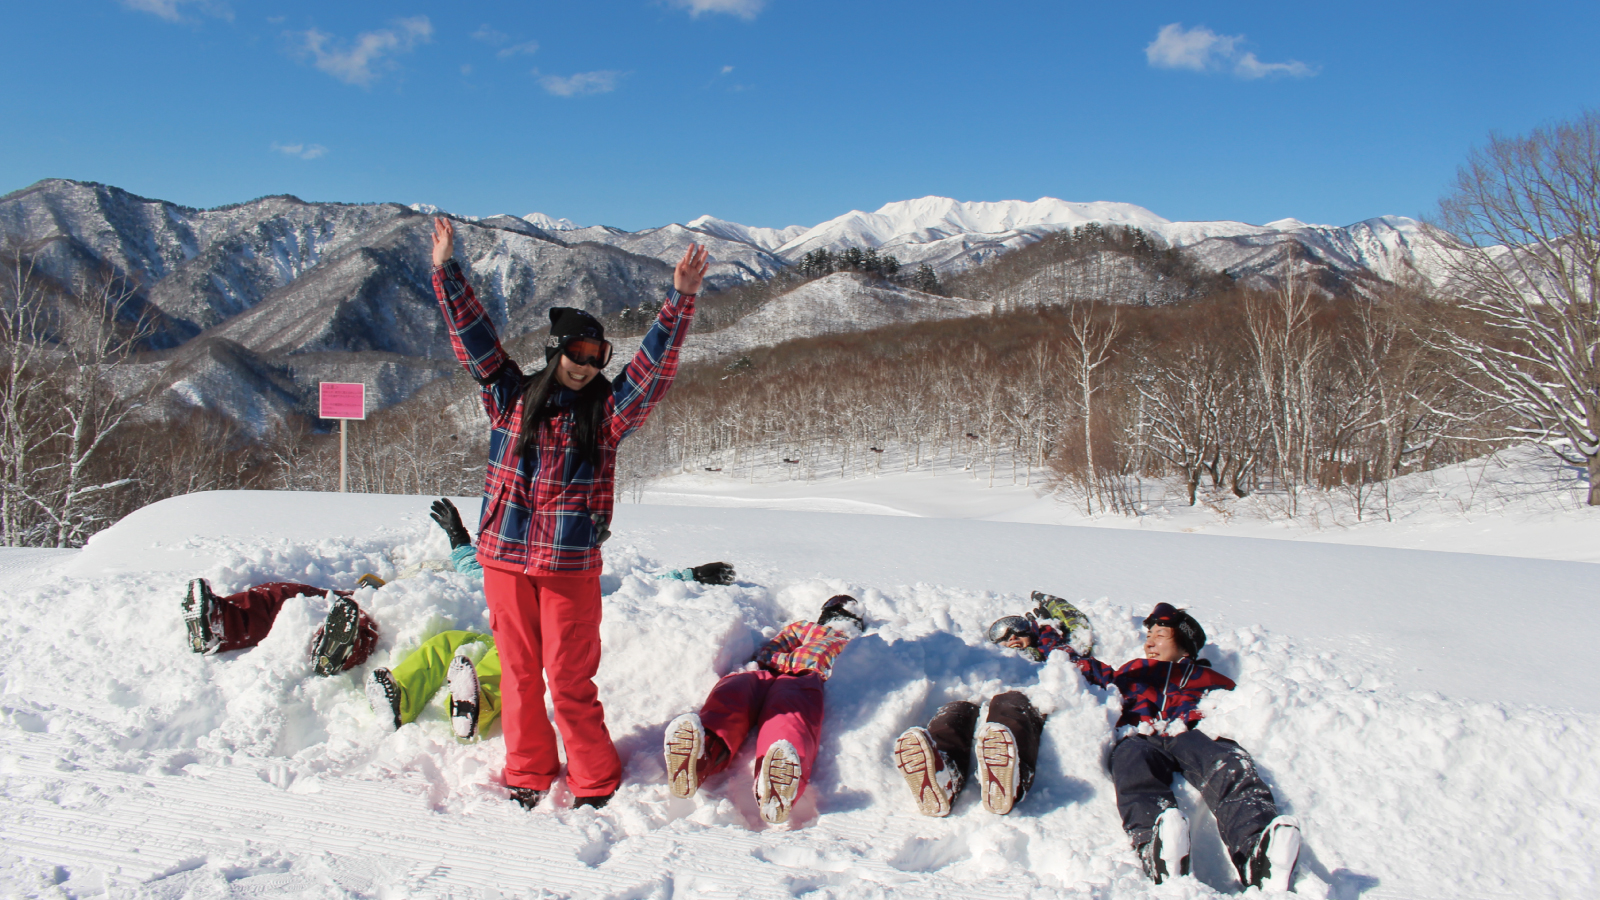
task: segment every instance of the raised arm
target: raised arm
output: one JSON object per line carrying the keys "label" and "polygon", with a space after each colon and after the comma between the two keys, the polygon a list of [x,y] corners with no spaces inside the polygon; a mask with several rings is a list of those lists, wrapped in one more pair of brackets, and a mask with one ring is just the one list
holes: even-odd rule
{"label": "raised arm", "polygon": [[[485,390],[485,402],[491,415],[507,412],[514,405],[521,381],[521,371],[504,351],[492,322],[477,298],[462,269],[453,259],[454,224],[445,217],[435,217],[432,241],[433,285],[450,337],[452,347],[458,359],[472,376]],[[518,377],[506,379],[501,376],[514,373]]]}
{"label": "raised arm", "polygon": [[619,442],[643,423],[654,406],[666,393],[676,374],[680,348],[687,335],[693,315],[695,299],[709,264],[707,248],[691,244],[674,270],[674,288],[633,358],[613,386],[614,412],[608,423],[610,440]]}

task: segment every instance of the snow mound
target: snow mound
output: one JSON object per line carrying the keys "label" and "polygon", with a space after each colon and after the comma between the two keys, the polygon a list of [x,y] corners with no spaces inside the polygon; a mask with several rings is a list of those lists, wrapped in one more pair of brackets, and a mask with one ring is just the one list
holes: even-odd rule
{"label": "snow mound", "polygon": [[[394,734],[378,729],[360,679],[445,627],[485,628],[481,588],[466,576],[431,570],[356,594],[383,629],[377,653],[361,670],[332,678],[313,677],[303,649],[328,604],[306,597],[286,604],[269,639],[251,650],[204,658],[187,652],[177,605],[187,578],[205,576],[221,591],[277,578],[345,588],[367,570],[389,579],[449,550],[420,497],[219,492],[164,501],[127,518],[77,553],[0,554],[0,633],[10,651],[0,663],[0,889],[15,895],[239,896],[855,897],[1210,897],[1239,889],[1208,817],[1187,785],[1178,794],[1195,827],[1195,877],[1158,889],[1147,884],[1121,833],[1103,764],[1118,706],[1114,693],[1090,687],[1061,659],[1038,667],[983,641],[988,621],[1025,608],[1028,586],[1071,597],[1094,619],[1104,658],[1118,664],[1139,651],[1141,618],[1155,597],[1191,603],[1212,636],[1205,654],[1241,688],[1209,699],[1207,731],[1240,739],[1307,837],[1296,893],[1312,897],[1591,896],[1600,852],[1600,779],[1595,712],[1574,710],[1595,674],[1543,659],[1593,600],[1560,602],[1561,594],[1594,580],[1595,566],[1354,547],[923,518],[623,505],[606,560],[601,693],[625,769],[625,784],[606,810],[574,810],[560,782],[547,806],[527,815],[505,800],[499,728],[475,744],[456,743],[441,702]],[[670,797],[659,752],[666,722],[699,704],[718,676],[742,666],[761,639],[841,591],[862,599],[870,630],[841,654],[828,687],[821,760],[788,828],[764,828],[751,793],[752,747],[689,801]],[[1034,789],[1010,817],[989,816],[969,789],[948,819],[920,818],[888,756],[895,736],[951,699],[981,700],[1017,686],[1049,713]],[[1396,684],[1397,662],[1413,649],[1466,689],[1453,698]],[[741,580],[722,588],[655,579],[658,572],[719,557],[736,564]],[[1516,700],[1473,698],[1484,673],[1523,680]]]}

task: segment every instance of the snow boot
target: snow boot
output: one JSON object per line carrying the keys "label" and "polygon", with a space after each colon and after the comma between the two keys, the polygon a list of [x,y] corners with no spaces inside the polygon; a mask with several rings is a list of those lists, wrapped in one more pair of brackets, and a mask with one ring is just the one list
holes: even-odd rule
{"label": "snow boot", "polygon": [[670,793],[675,797],[688,798],[696,793],[704,778],[702,767],[706,761],[705,756],[706,736],[698,714],[686,713],[677,717],[668,725],[664,741],[664,752]]}
{"label": "snow boot", "polygon": [[217,600],[205,579],[197,578],[190,581],[182,607],[190,648],[194,653],[213,654],[221,644],[220,623],[217,619]]}
{"label": "snow boot", "polygon": [[605,795],[587,796],[579,797],[575,795],[572,807],[574,809],[587,807],[598,809],[605,807],[610,800],[614,796],[614,792]]}
{"label": "snow boot", "polygon": [[509,787],[509,799],[528,811],[533,811],[542,801],[547,794],[549,790],[539,790],[523,787]]}
{"label": "snow boot", "polygon": [[912,792],[919,810],[923,815],[942,817],[950,813],[953,801],[964,785],[964,776],[941,751],[935,747],[928,729],[914,726],[902,733],[896,742],[894,750],[895,764]]}
{"label": "snow boot", "polygon": [[798,753],[789,741],[780,740],[772,744],[763,758],[759,761],[755,787],[756,797],[763,820],[770,824],[781,824],[787,822],[799,789],[802,770]]}
{"label": "snow boot", "polygon": [[340,672],[356,646],[360,613],[358,605],[349,597],[341,597],[334,602],[322,628],[320,637],[313,650],[314,672],[322,676],[332,676]]}
{"label": "snow boot", "polygon": [[1002,723],[986,722],[980,730],[977,738],[978,773],[981,786],[983,807],[993,814],[1003,815],[1009,813],[1019,798],[1022,768],[1015,737],[1011,730]]}
{"label": "snow boot", "polygon": [[1169,807],[1159,815],[1154,825],[1151,840],[1139,848],[1138,852],[1146,874],[1155,884],[1162,884],[1190,872],[1190,846],[1188,822],[1182,812],[1175,807]]}
{"label": "snow boot", "polygon": [[1301,845],[1301,836],[1297,819],[1291,816],[1278,816],[1269,822],[1261,834],[1255,848],[1246,860],[1240,880],[1246,885],[1282,892],[1290,890]]}
{"label": "snow boot", "polygon": [[457,656],[452,661],[448,670],[447,681],[450,691],[449,709],[453,731],[458,740],[471,740],[477,736],[480,707],[479,683],[474,662],[464,656]]}
{"label": "snow boot", "polygon": [[401,726],[401,689],[394,679],[391,672],[388,668],[381,667],[374,670],[366,680],[365,691],[369,702],[381,725],[388,731],[398,730]]}

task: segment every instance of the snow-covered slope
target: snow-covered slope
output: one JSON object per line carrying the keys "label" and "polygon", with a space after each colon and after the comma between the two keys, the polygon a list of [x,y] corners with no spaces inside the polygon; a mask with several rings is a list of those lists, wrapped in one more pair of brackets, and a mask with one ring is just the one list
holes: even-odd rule
{"label": "snow-covered slope", "polygon": [[729,239],[713,233],[696,231],[676,223],[662,227],[631,232],[603,226],[592,226],[564,232],[560,236],[562,240],[573,243],[585,241],[609,245],[640,255],[657,259],[669,265],[676,265],[690,244],[704,245],[709,249],[711,264],[706,277],[711,289],[721,289],[749,281],[769,278],[785,264],[764,248],[737,238]]}
{"label": "snow-covered slope", "polygon": [[[1117,663],[1137,652],[1142,614],[1158,599],[1190,604],[1212,637],[1205,654],[1241,687],[1207,702],[1207,730],[1239,739],[1306,835],[1297,895],[1342,898],[1591,897],[1600,853],[1600,772],[1592,654],[1557,652],[1573,624],[1588,621],[1597,565],[1369,548],[941,519],[622,505],[607,553],[601,692],[626,770],[624,787],[604,811],[574,810],[559,781],[553,802],[527,815],[504,800],[499,729],[478,744],[456,744],[438,704],[395,734],[377,730],[358,678],[447,626],[486,627],[480,588],[459,575],[430,571],[355,595],[384,631],[376,655],[360,673],[317,679],[302,654],[326,601],[291,600],[260,647],[203,658],[185,649],[177,603],[187,578],[203,574],[224,590],[276,578],[347,588],[366,570],[389,576],[448,550],[421,497],[220,492],[176,498],[138,512],[76,552],[0,552],[0,685],[0,890],[19,896],[189,896],[906,897],[1210,898],[1238,888],[1194,791],[1179,783],[1179,800],[1195,824],[1195,876],[1158,889],[1145,882],[1121,833],[1103,766],[1117,702],[1060,661],[1037,667],[984,642],[982,628],[1040,587],[1077,599],[1095,620],[1104,658]],[[659,743],[670,716],[696,706],[719,674],[740,666],[761,637],[843,589],[864,599],[872,629],[842,653],[829,683],[821,762],[789,828],[762,828],[750,795],[750,750],[687,802],[667,795]],[[986,814],[969,790],[947,820],[918,817],[888,755],[894,736],[952,698],[982,699],[1005,687],[1024,688],[1049,715],[1033,791],[1009,817]],[[655,580],[663,569],[719,558],[738,565],[740,582],[724,588]]]}
{"label": "snow-covered slope", "polygon": [[781,229],[741,225],[705,215],[686,223],[688,228],[726,239],[745,242],[769,251],[773,251],[809,230],[805,226],[793,225]]}
{"label": "snow-covered slope", "polygon": [[557,232],[575,230],[581,227],[567,218],[553,218],[543,213],[535,212],[521,217],[524,221],[543,230]]}
{"label": "snow-covered slope", "polygon": [[702,334],[691,334],[683,349],[685,361],[712,359],[757,347],[825,334],[867,330],[894,324],[973,316],[992,312],[992,303],[942,297],[892,285],[871,283],[863,276],[851,273],[836,273],[805,284],[778,297],[726,329]]}

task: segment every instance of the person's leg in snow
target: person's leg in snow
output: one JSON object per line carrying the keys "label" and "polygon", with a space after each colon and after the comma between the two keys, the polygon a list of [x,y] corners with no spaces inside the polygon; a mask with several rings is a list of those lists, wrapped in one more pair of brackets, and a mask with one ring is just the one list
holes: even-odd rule
{"label": "person's leg in snow", "polygon": [[[284,602],[295,596],[325,597],[328,590],[298,583],[280,582],[260,584],[238,593],[221,596],[214,594],[204,578],[190,581],[183,604],[192,649],[197,652],[218,653],[254,647],[268,636]],[[348,591],[333,591],[338,597],[324,623],[314,634],[309,652],[316,663],[325,644],[336,644],[336,659],[329,659],[329,666],[317,665],[318,674],[330,675],[362,664],[375,646],[379,635],[376,624],[350,600]]]}
{"label": "person's leg in snow", "polygon": [[480,642],[493,649],[494,643],[492,636],[460,630],[443,632],[428,639],[392,669],[377,668],[368,676],[367,689],[369,700],[385,725],[397,728],[414,720],[447,682],[450,666],[462,647]]}
{"label": "person's leg in snow", "polygon": [[669,788],[676,797],[691,797],[704,781],[725,769],[757,721],[776,676],[765,669],[732,673],[720,679],[708,695],[699,714],[685,714],[673,720],[666,733],[664,750],[667,764]]}
{"label": "person's leg in snow", "polygon": [[1213,739],[1198,730],[1191,730],[1171,737],[1159,738],[1164,744],[1166,752],[1186,778],[1200,793],[1217,822],[1219,833],[1243,882],[1250,883],[1249,862],[1269,824],[1278,818],[1277,807],[1270,789],[1261,778],[1249,754],[1236,742],[1224,738]]}
{"label": "person's leg in snow", "polygon": [[554,732],[544,710],[543,698],[547,679],[568,760],[568,783],[577,804],[593,805],[610,796],[621,783],[621,765],[609,735],[593,678],[599,667],[601,606],[598,570],[568,575],[514,573],[485,567],[484,584],[502,667],[501,719],[506,741],[505,781],[509,788],[546,793],[560,768]]}
{"label": "person's leg in snow", "polygon": [[[302,584],[282,582],[258,585],[241,592],[228,595],[215,595],[204,579],[195,579],[190,583],[189,594],[206,613],[212,640],[210,652],[224,652],[256,646],[269,634],[276,617],[285,601],[294,596],[324,597],[327,593],[324,589]],[[186,613],[191,602],[186,599]]]}
{"label": "person's leg in snow", "polygon": [[992,813],[1006,814],[1025,797],[1033,779],[1044,719],[1022,692],[1012,691],[997,695],[991,700],[985,722],[977,736],[978,775],[984,807]]}
{"label": "person's leg in snow", "polygon": [[1119,813],[1126,833],[1135,849],[1141,851],[1151,841],[1157,818],[1167,809],[1176,807],[1176,799],[1171,788],[1172,780],[1179,768],[1177,761],[1166,751],[1162,737],[1133,734],[1116,744],[1111,755],[1112,778]]}
{"label": "person's leg in snow", "polygon": [[765,701],[758,714],[756,791],[758,805],[765,822],[776,824],[788,821],[794,804],[803,793],[815,763],[825,714],[823,677],[813,672],[800,675],[777,674],[771,681]]}
{"label": "person's leg in snow", "polygon": [[925,728],[914,727],[901,734],[895,745],[895,764],[906,780],[920,812],[932,816],[948,815],[956,798],[963,788],[972,769],[972,751],[979,706],[969,701],[954,701],[941,707]]}

